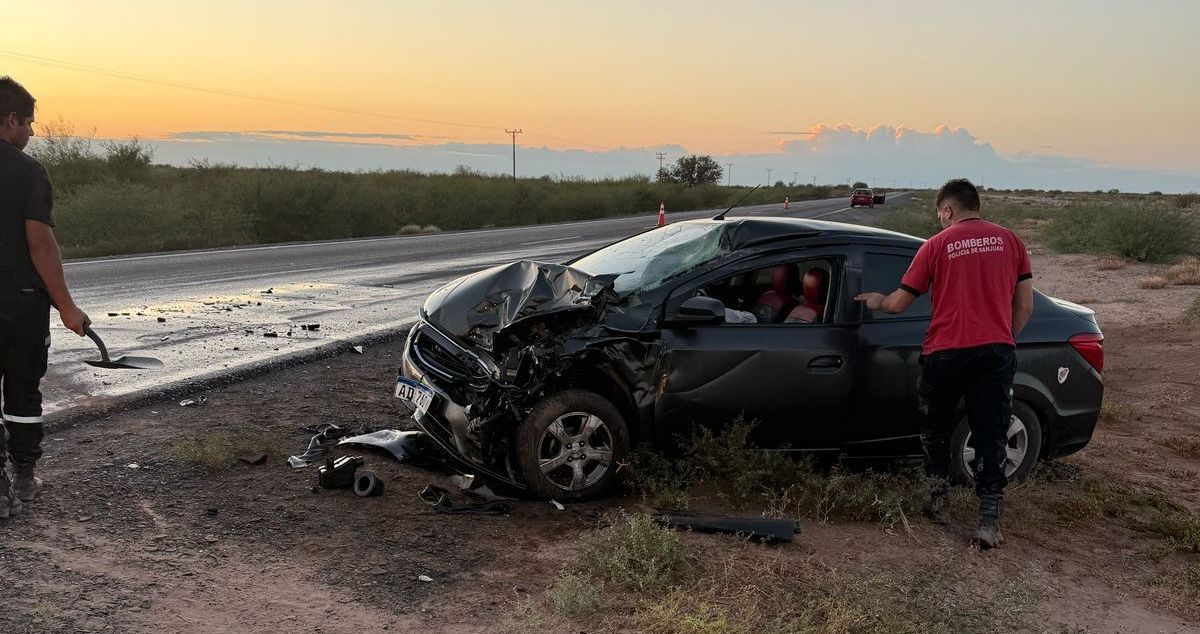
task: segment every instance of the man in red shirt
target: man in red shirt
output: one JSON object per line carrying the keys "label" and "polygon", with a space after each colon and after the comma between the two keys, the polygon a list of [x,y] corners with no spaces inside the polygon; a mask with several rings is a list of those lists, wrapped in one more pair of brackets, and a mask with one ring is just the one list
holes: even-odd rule
{"label": "man in red shirt", "polygon": [[933,315],[925,337],[922,353],[922,373],[918,393],[926,419],[922,435],[927,471],[934,481],[929,511],[936,517],[945,506],[950,474],[950,437],[956,423],[958,404],[964,400],[973,446],[976,452],[976,491],[980,499],[980,523],[974,539],[983,549],[998,546],[1004,541],[999,526],[1003,510],[1003,490],[1006,485],[1005,462],[1015,364],[1015,340],[1032,314],[1033,296],[1031,263],[1025,246],[1014,232],[981,219],[979,192],[967,179],[949,180],[938,193],[935,211],[944,230],[928,240],[919,250],[898,289],[887,296],[872,292],[855,297],[869,309],[895,314],[905,312],[919,295],[932,291]]}

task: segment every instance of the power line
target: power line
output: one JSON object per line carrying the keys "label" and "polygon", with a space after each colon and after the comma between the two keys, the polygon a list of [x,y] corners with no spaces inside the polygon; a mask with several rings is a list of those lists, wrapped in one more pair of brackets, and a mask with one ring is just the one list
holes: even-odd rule
{"label": "power line", "polygon": [[97,74],[121,79],[256,101],[348,114],[420,123],[477,129],[495,130],[498,126],[483,125],[459,122],[428,119],[330,106],[307,102],[279,98],[178,81],[81,64],[60,60],[23,54],[10,51],[0,50],[0,58],[5,58],[78,72]]}
{"label": "power line", "polygon": [[660,152],[656,152],[656,156],[659,162],[659,171],[661,172],[663,168],[663,162],[666,157],[666,153]]}

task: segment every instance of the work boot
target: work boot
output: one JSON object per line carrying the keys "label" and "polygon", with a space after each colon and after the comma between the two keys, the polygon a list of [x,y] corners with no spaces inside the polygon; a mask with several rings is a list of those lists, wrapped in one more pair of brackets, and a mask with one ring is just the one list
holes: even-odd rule
{"label": "work boot", "polygon": [[7,473],[1,465],[0,468],[0,520],[7,519],[16,514],[22,509],[22,502],[15,496],[9,479]]}
{"label": "work boot", "polygon": [[979,527],[974,535],[973,542],[977,544],[981,550],[998,547],[1004,543],[1004,539],[1000,529],[1000,522],[1003,512],[1003,494],[989,494],[980,496],[980,520]]}
{"label": "work boot", "polygon": [[34,464],[26,466],[16,466],[14,469],[14,476],[12,484],[13,495],[19,500],[23,502],[31,502],[36,499],[42,487],[43,480],[34,476]]}

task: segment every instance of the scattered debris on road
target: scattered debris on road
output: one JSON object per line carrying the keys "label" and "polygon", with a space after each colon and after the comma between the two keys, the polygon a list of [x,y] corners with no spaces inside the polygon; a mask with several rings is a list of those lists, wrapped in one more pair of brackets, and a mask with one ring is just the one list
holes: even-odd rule
{"label": "scattered debris on road", "polygon": [[360,497],[366,497],[379,496],[383,494],[385,490],[385,485],[383,480],[379,478],[375,472],[371,471],[364,471],[356,476],[353,487],[355,494]]}
{"label": "scattered debris on road", "polygon": [[357,445],[377,447],[389,452],[398,462],[403,462],[413,459],[424,450],[426,439],[424,432],[416,431],[403,431],[387,429],[359,435],[344,437],[336,445]]}
{"label": "scattered debris on road", "polygon": [[357,469],[365,464],[365,460],[358,456],[343,456],[336,459],[328,458],[318,471],[318,485],[322,488],[328,489],[341,488],[349,488],[355,485],[355,477]]}
{"label": "scattered debris on road", "polygon": [[181,407],[202,406],[207,403],[208,397],[206,396],[201,396],[196,398],[191,398],[182,400],[179,404]]}
{"label": "scattered debris on road", "polygon": [[433,484],[427,486],[417,495],[436,512],[452,514],[470,514],[503,515],[510,513],[510,508],[507,502],[500,500],[457,503],[453,501],[450,491]]}
{"label": "scattered debris on road", "polygon": [[249,466],[260,466],[266,463],[268,459],[268,455],[265,453],[260,453],[253,456],[241,456],[237,457],[237,460]]}
{"label": "scattered debris on road", "polygon": [[364,352],[364,347],[362,346],[355,346],[352,348],[356,353],[361,354],[365,353]]}

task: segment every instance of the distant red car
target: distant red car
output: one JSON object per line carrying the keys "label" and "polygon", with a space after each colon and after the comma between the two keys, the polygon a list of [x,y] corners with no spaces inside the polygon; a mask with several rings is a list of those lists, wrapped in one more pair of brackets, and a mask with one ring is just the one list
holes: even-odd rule
{"label": "distant red car", "polygon": [[860,188],[855,190],[852,194],[850,203],[851,207],[864,206],[873,208],[875,201],[875,197],[871,189]]}

